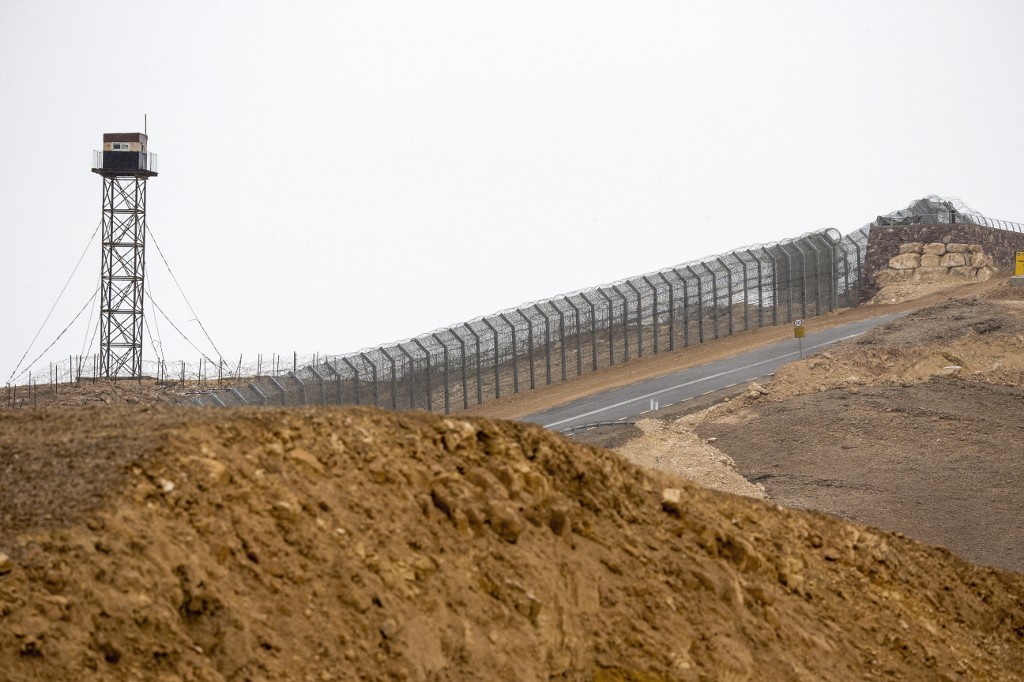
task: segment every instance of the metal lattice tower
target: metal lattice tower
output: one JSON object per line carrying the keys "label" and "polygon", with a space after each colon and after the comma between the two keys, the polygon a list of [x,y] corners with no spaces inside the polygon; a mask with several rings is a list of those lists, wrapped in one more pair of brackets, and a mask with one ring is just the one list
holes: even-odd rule
{"label": "metal lattice tower", "polygon": [[101,285],[100,301],[100,375],[107,378],[134,378],[142,376],[142,366],[146,217],[146,179],[156,176],[156,155],[147,151],[148,136],[143,133],[111,133],[103,135],[103,151],[94,152],[93,171],[103,177]]}

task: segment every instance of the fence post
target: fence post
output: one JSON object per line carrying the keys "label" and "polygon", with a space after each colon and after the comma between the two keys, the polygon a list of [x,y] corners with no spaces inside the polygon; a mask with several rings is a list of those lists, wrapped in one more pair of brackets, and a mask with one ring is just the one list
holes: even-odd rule
{"label": "fence post", "polygon": [[674,322],[675,316],[674,293],[674,285],[662,270],[657,273],[668,288],[668,305],[669,327],[669,351],[674,351]]}
{"label": "fence post", "polygon": [[699,264],[711,275],[712,287],[712,311],[714,323],[713,327],[714,331],[714,338],[718,339],[720,335],[719,330],[719,323],[718,302],[719,294],[718,279],[714,270],[708,266],[706,261],[703,261]]}
{"label": "fence post", "polygon": [[[849,259],[849,252],[844,242],[845,237],[836,243],[836,248],[840,251],[842,255],[845,298],[845,307],[850,308],[850,283],[849,272],[850,268]],[[838,290],[837,292],[837,307],[838,305]]]}
{"label": "fence post", "polygon": [[516,312],[526,321],[528,329],[528,359],[529,365],[530,387],[531,390],[535,389],[535,379],[534,364],[533,349],[534,345],[533,336],[533,324],[531,318],[525,314],[522,309],[516,307]]}
{"label": "fence post", "polygon": [[389,361],[391,369],[391,403],[392,409],[397,409],[397,371],[395,358],[385,350],[383,346],[378,348],[383,356]]}
{"label": "fence post", "polygon": [[699,343],[703,344],[705,342],[704,321],[704,316],[703,284],[701,277],[693,270],[692,266],[687,265],[685,269],[696,279],[698,314],[698,321]]}
{"label": "fence post", "polygon": [[[518,394],[519,390],[518,369],[518,363],[517,332],[516,327],[503,313],[498,315],[510,328],[511,332],[512,354],[513,394]],[[531,374],[532,372],[532,360],[531,362]]]}
{"label": "fence post", "polygon": [[329,362],[325,362],[324,365],[327,370],[334,377],[336,399],[334,404],[341,405],[343,401],[342,378],[335,365],[336,365],[336,359],[334,363]]}
{"label": "fence post", "polygon": [[395,346],[409,361],[409,370],[407,375],[410,383],[410,410],[415,410],[416,378],[415,357],[407,351],[403,345],[400,343]]}
{"label": "fence post", "polygon": [[295,371],[289,371],[288,374],[292,379],[298,383],[300,387],[302,404],[305,405],[309,404],[308,399],[305,383],[300,379]]}
{"label": "fence post", "polygon": [[629,288],[633,290],[637,297],[637,355],[638,358],[642,357],[643,353],[642,322],[642,295],[639,289],[634,285],[630,279],[626,279],[625,283]]}
{"label": "fence post", "polygon": [[748,263],[742,259],[739,254],[740,252],[736,251],[731,254],[740,262],[742,270],[742,283],[744,328],[744,332],[749,330],[749,312],[748,289]]}
{"label": "fence post", "polygon": [[549,300],[549,305],[555,310],[559,320],[560,359],[561,373],[561,378],[562,382],[567,381],[565,337],[565,317],[564,312],[555,304],[554,300]]}
{"label": "fence post", "polygon": [[658,316],[659,312],[658,305],[658,293],[656,285],[651,282],[647,275],[644,275],[640,278],[650,287],[652,294],[652,314],[653,346],[653,353],[656,354],[659,352],[659,333],[660,333]]}
{"label": "fence post", "polygon": [[[629,354],[628,333],[628,311],[629,307],[628,297],[619,289],[617,285],[612,285],[611,288],[622,300],[623,304],[622,325],[623,333],[623,362],[628,362],[630,358]],[[610,323],[613,321],[610,318]]]}
{"label": "fence post", "polygon": [[253,381],[249,386],[256,394],[259,398],[262,405],[268,405],[268,398]]}
{"label": "fence post", "polygon": [[732,336],[734,332],[733,313],[733,284],[732,269],[724,261],[720,256],[715,260],[726,270],[726,275],[727,295],[726,302],[728,313],[728,335]]}
{"label": "fence post", "polygon": [[320,401],[321,406],[326,404],[325,377],[320,374],[313,365],[308,365],[307,368],[318,382]]}
{"label": "fence post", "polygon": [[[345,393],[341,387],[341,372],[338,372],[338,358],[335,357],[333,363],[324,363],[324,365],[334,378],[335,391],[338,395],[335,399],[335,404],[344,404],[345,400]],[[355,395],[355,404],[359,404],[359,371],[349,362],[347,357],[342,357],[341,361],[350,368],[355,379],[354,391]],[[326,396],[322,401],[327,402]]]}
{"label": "fence post", "polygon": [[[841,234],[830,228],[822,233],[821,239],[829,254],[828,305],[829,312],[833,312],[838,306],[838,272],[837,274],[838,245],[841,238]],[[839,239],[833,239],[833,233],[839,235]]]}
{"label": "fence post", "polygon": [[447,331],[456,339],[460,347],[461,380],[463,403],[463,409],[468,409],[468,383],[467,370],[466,347],[465,340],[460,337],[456,332],[454,328],[448,328]]}
{"label": "fence post", "polygon": [[497,330],[485,317],[480,319],[488,328],[492,333],[494,341],[494,356],[493,360],[495,377],[495,398],[500,399],[500,379],[499,356],[499,339]]}
{"label": "fence post", "polygon": [[378,373],[376,364],[363,352],[360,352],[360,357],[370,366],[371,370],[373,401],[374,407],[379,407]]}
{"label": "fence post", "polygon": [[812,236],[807,238],[806,242],[808,247],[812,250],[814,257],[815,271],[815,315],[821,316],[821,300],[822,296],[821,287],[821,254],[815,244],[815,238]]}
{"label": "fence post", "polygon": [[607,295],[603,289],[599,288],[595,290],[606,300],[608,309],[608,333],[609,355],[609,366],[614,365],[614,358],[613,351],[614,347],[613,338],[614,319],[613,302],[611,298]]}
{"label": "fence post", "polygon": [[829,256],[828,271],[828,304],[828,311],[832,313],[838,305],[838,285],[836,268],[838,240],[834,240],[832,233],[840,234],[830,228],[820,234],[820,239]]}
{"label": "fence post", "polygon": [[482,404],[482,352],[480,336],[472,328],[467,322],[463,324],[474,338],[475,342],[476,372],[477,400],[477,404]]}
{"label": "fence post", "polygon": [[426,380],[427,402],[427,411],[432,412],[432,383],[431,356],[429,350],[422,344],[418,338],[414,338],[413,343],[417,345],[425,354],[426,366]]}
{"label": "fence post", "polygon": [[533,308],[539,312],[544,319],[545,339],[545,359],[546,363],[545,367],[546,371],[545,375],[546,385],[551,385],[551,347],[550,320],[548,316],[539,306],[539,304],[534,304]]}
{"label": "fence post", "polygon": [[786,287],[790,293],[790,300],[786,306],[785,315],[785,322],[793,322],[793,300],[795,297],[793,293],[794,275],[793,277],[793,255],[785,248],[787,245],[779,241],[778,248],[782,250],[782,253],[785,257],[785,261],[788,267],[788,275],[790,275],[790,284]]}
{"label": "fence post", "polygon": [[807,307],[806,303],[808,282],[807,284],[806,252],[800,244],[800,240],[794,240],[792,244],[799,254],[800,258],[801,276],[801,283],[800,292],[802,317],[807,317]]}
{"label": "fence post", "polygon": [[857,253],[857,273],[858,291],[857,302],[859,303],[862,299],[862,293],[865,282],[863,275],[863,269],[866,258],[867,240],[869,237],[869,230],[861,228],[859,232],[865,237],[865,252],[863,256],[861,254],[860,243],[853,239],[850,240],[855,246]]}
{"label": "fence post", "polygon": [[763,309],[764,305],[763,292],[763,275],[762,264],[759,258],[755,255],[751,249],[747,249],[745,253],[752,258],[756,265],[757,269],[757,273],[756,277],[758,293],[758,328],[763,327]]}
{"label": "fence post", "polygon": [[444,376],[444,395],[445,415],[450,414],[450,389],[449,366],[449,351],[447,346],[436,333],[432,333],[432,337],[441,345],[443,352]]}
{"label": "fence post", "polygon": [[598,369],[597,340],[596,304],[588,298],[582,291],[579,296],[589,305],[590,311],[590,321],[592,348],[592,371],[596,372]]}
{"label": "fence post", "polygon": [[672,268],[672,271],[683,285],[683,324],[684,348],[689,346],[689,302],[688,283],[684,275],[676,268]]}
{"label": "fence post", "polygon": [[582,348],[581,335],[582,333],[580,321],[580,311],[577,305],[573,302],[569,296],[563,296],[565,301],[573,311],[574,334],[576,341],[576,354],[577,376],[582,375]]}
{"label": "fence post", "polygon": [[281,405],[286,407],[287,403],[287,392],[283,385],[276,379],[278,378],[271,376],[270,380],[278,390],[281,395]]}
{"label": "fence post", "polygon": [[[352,392],[355,399],[355,404],[361,404],[362,400],[359,394],[359,371],[352,362],[342,354],[341,360],[352,372]],[[341,397],[342,393],[341,386],[341,374],[335,367],[334,369],[329,362],[328,366],[334,374],[335,378],[338,383],[338,404],[341,404]]]}

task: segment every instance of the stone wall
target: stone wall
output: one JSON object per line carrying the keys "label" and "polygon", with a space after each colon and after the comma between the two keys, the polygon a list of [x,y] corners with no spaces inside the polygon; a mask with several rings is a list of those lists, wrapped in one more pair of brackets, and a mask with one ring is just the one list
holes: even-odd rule
{"label": "stone wall", "polygon": [[996,272],[991,255],[985,253],[981,245],[937,242],[926,244],[915,242],[901,245],[898,254],[890,258],[886,268],[876,273],[875,281],[880,287],[895,282],[910,282],[931,283],[954,279],[966,281],[986,281]]}
{"label": "stone wall", "polygon": [[966,244],[980,246],[992,259],[995,268],[1005,271],[1012,271],[1016,251],[1024,251],[1024,234],[966,223],[942,223],[938,224],[921,224],[897,226],[874,226],[870,228],[866,251],[864,277],[862,283],[862,294],[867,300],[877,293],[881,285],[877,280],[877,275],[888,267],[891,258],[900,254],[900,246],[909,243],[932,244]]}

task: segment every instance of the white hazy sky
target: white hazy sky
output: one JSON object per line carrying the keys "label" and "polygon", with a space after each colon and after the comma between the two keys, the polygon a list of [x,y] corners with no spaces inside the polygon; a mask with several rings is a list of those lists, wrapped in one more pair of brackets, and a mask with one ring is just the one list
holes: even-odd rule
{"label": "white hazy sky", "polygon": [[[346,352],[407,337],[508,306],[831,225],[845,233],[929,193],[957,196],[990,217],[1024,220],[1024,40],[1024,2],[1007,1],[761,2],[196,2],[0,0],[0,371],[3,384],[30,343],[100,220],[102,180],[88,169],[104,132],[140,131],[148,113],[151,150],[159,155],[160,176],[149,182],[148,224],[222,354]],[[101,249],[95,241],[27,360],[42,352],[87,301],[97,285]],[[150,243],[147,260],[154,298],[193,341],[203,338]],[[82,352],[88,336],[84,317],[36,366]],[[196,360],[199,355],[158,318],[167,358]]]}

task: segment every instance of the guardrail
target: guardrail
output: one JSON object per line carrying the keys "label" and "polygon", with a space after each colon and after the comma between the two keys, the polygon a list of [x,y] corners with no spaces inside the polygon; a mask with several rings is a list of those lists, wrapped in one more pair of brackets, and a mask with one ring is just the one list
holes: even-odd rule
{"label": "guardrail", "polygon": [[558,432],[573,439],[577,433],[589,431],[598,428],[612,426],[628,426],[635,425],[636,420],[629,418],[612,421],[604,421],[592,422],[567,428]]}

